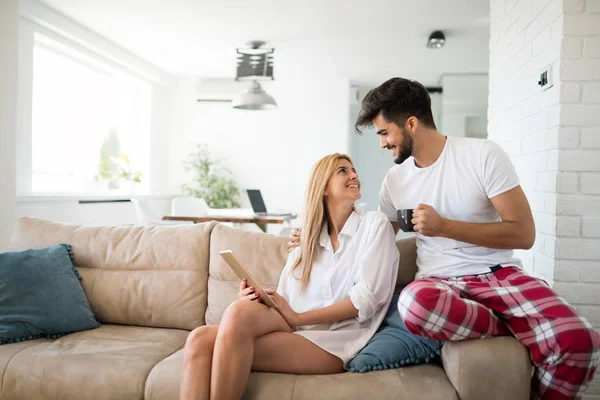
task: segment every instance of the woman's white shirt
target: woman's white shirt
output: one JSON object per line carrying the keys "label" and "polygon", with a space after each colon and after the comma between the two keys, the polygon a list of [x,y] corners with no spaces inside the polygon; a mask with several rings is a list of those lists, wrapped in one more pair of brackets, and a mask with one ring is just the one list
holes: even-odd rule
{"label": "woman's white shirt", "polygon": [[299,267],[292,273],[292,267],[300,252],[298,247],[290,254],[280,278],[277,290],[297,313],[326,307],[349,298],[359,312],[357,317],[332,323],[298,327],[296,333],[305,337],[325,350],[339,357],[346,363],[353,358],[375,333],[386,314],[395,286],[397,275],[399,256],[392,227],[384,213],[376,211],[363,214],[352,212],[339,235],[339,249],[334,253],[327,224],[324,225],[320,235],[317,256],[313,266],[308,286],[302,291],[301,279],[302,273]]}

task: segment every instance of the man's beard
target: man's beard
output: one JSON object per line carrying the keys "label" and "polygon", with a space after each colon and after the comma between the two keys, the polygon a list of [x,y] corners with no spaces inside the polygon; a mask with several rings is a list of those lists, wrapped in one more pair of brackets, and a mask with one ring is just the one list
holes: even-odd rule
{"label": "man's beard", "polygon": [[398,156],[394,158],[395,164],[401,164],[405,161],[412,156],[413,146],[413,140],[411,136],[407,134],[403,129],[402,131],[403,139],[403,145],[398,147],[399,151]]}

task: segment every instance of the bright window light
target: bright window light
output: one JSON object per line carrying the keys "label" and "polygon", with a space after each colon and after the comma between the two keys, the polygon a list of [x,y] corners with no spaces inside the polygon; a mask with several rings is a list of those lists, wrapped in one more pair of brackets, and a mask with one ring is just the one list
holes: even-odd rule
{"label": "bright window light", "polygon": [[149,165],[151,89],[150,85],[122,73],[113,72],[107,66],[83,57],[74,57],[75,52],[64,51],[60,45],[52,46],[47,38],[37,35],[33,51],[32,136],[32,193],[130,193],[134,184],[128,179],[116,179],[120,173],[127,170],[125,162],[120,170],[114,162],[128,159],[131,170],[141,172],[141,183],[135,184],[135,193],[147,193],[149,186]]}

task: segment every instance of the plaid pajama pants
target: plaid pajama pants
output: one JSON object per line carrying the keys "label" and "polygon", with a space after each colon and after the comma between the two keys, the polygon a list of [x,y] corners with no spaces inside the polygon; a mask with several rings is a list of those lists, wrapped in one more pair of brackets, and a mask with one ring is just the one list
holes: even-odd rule
{"label": "plaid pajama pants", "polygon": [[579,399],[592,378],[600,360],[600,336],[583,317],[544,282],[526,274],[516,267],[504,267],[488,274],[448,278],[425,278],[414,281],[402,291],[398,303],[399,312],[409,331],[415,334],[438,340],[449,340],[454,341],[512,334],[528,348],[536,371],[532,380],[532,397],[539,396],[544,399]]}

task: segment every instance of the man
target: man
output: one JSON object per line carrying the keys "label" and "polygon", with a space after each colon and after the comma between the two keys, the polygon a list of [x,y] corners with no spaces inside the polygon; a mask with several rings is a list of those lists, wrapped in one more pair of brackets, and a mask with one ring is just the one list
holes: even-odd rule
{"label": "man", "polygon": [[[375,126],[382,147],[392,151],[396,165],[389,170],[382,185],[379,210],[387,215],[397,233],[396,210],[414,209],[412,221],[417,238],[417,277],[401,293],[398,306],[401,316],[412,333],[440,340],[460,340],[512,334],[529,349],[536,371],[531,384],[534,394],[545,399],[564,399],[579,398],[596,370],[600,356],[600,336],[585,319],[542,281],[523,273],[520,260],[513,257],[513,249],[530,249],[535,241],[535,229],[531,210],[509,157],[496,143],[486,140],[443,136],[436,128],[432,114],[430,97],[421,83],[401,78],[392,78],[369,92],[363,101],[356,128],[371,125]],[[291,236],[290,246],[298,245],[299,236]]]}

